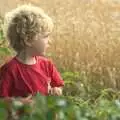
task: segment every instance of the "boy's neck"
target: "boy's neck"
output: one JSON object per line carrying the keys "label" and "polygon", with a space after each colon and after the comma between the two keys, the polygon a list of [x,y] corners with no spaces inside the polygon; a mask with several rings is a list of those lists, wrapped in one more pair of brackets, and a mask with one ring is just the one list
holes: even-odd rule
{"label": "boy's neck", "polygon": [[34,58],[31,54],[23,52],[19,52],[21,53],[17,54],[17,59],[24,64],[32,65],[36,63],[36,61],[35,56]]}

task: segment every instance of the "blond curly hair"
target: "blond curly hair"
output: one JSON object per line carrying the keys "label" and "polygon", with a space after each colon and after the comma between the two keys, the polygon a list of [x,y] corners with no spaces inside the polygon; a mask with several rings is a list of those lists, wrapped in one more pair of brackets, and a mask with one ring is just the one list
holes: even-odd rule
{"label": "blond curly hair", "polygon": [[51,32],[53,28],[53,22],[51,18],[46,14],[44,12],[41,8],[35,6],[28,4],[30,5],[23,5],[16,8],[9,12],[5,15],[5,36],[9,41],[9,42],[12,47],[16,52],[20,52],[21,50],[25,48],[25,40],[29,40],[31,42],[36,35],[39,34],[42,36],[46,34],[47,33],[51,33]]}

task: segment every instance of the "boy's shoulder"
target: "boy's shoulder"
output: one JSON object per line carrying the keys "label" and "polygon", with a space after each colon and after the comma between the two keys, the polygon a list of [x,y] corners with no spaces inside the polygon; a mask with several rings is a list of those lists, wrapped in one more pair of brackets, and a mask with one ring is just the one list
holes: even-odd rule
{"label": "boy's shoulder", "polygon": [[[0,72],[1,70],[8,71],[12,71],[10,72],[15,71],[16,71],[17,68],[19,63],[16,59],[16,57],[12,57],[14,58],[9,59],[6,63],[1,65],[0,68]],[[38,56],[36,57],[37,59],[40,63],[40,64],[44,64],[46,67],[46,65],[49,66],[53,64],[52,60],[49,58],[45,56]]]}
{"label": "boy's shoulder", "polygon": [[51,59],[45,56],[37,56],[37,59],[42,62],[47,63],[51,63],[53,61]]}
{"label": "boy's shoulder", "polygon": [[52,62],[54,61],[50,58],[42,56],[39,56],[38,58],[39,64],[40,64],[48,68],[51,68],[57,66]]}
{"label": "boy's shoulder", "polygon": [[7,71],[5,70],[9,71],[14,70],[15,66],[16,66],[15,61],[15,57],[12,57],[14,58],[9,58],[11,59],[7,60],[7,62],[6,62],[0,66],[0,70],[4,70]]}

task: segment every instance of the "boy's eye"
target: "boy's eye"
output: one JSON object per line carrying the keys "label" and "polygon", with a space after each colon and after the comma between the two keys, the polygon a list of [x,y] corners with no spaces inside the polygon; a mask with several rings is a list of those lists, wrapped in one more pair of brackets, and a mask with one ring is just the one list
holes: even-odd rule
{"label": "boy's eye", "polygon": [[44,38],[50,37],[49,36],[49,35],[45,35]]}
{"label": "boy's eye", "polygon": [[45,38],[50,36],[50,33],[48,33],[44,35]]}

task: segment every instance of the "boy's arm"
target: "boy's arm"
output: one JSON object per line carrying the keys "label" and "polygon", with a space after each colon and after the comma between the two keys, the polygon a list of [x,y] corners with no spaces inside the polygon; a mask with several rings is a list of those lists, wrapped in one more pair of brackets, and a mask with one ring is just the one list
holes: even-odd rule
{"label": "boy's arm", "polygon": [[55,95],[62,95],[62,91],[64,84],[64,82],[61,76],[60,75],[60,74],[53,63],[50,61],[49,62],[49,75],[51,79],[51,80],[50,84],[51,88],[49,92],[50,94]]}
{"label": "boy's arm", "polygon": [[61,96],[63,94],[62,91],[63,88],[61,87],[54,87],[53,89],[52,87],[49,93],[50,95],[54,95]]}
{"label": "boy's arm", "polygon": [[0,101],[4,102],[6,105],[6,110],[8,114],[8,116],[11,116],[12,114],[12,104],[14,101],[18,101],[22,103],[23,105],[25,104],[29,104],[33,103],[32,98],[31,100],[32,96],[29,96],[25,98],[19,98],[15,99],[14,97],[10,97],[12,96],[11,92],[13,85],[13,79],[14,79],[11,72],[7,66],[5,65],[1,67],[0,70]]}
{"label": "boy's arm", "polygon": [[5,65],[1,67],[0,70],[0,97],[7,98],[8,98],[12,95],[10,95],[12,87],[13,82],[13,78],[11,72],[8,68],[7,65]]}
{"label": "boy's arm", "polygon": [[61,76],[60,75],[60,74],[53,63],[50,61],[49,62],[49,67],[48,65],[49,72],[49,76],[51,80],[50,84],[52,88],[53,87],[63,87],[64,86],[64,82]]}

